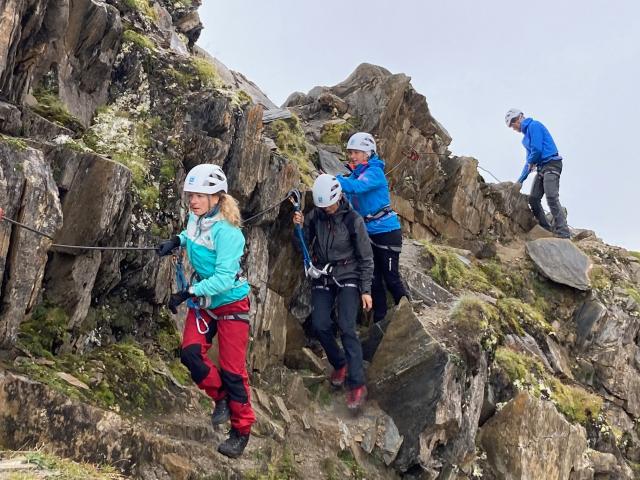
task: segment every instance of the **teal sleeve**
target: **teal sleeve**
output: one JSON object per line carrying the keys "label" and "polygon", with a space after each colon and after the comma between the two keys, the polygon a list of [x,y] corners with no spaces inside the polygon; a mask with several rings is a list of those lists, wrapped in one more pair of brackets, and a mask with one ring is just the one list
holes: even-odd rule
{"label": "teal sleeve", "polygon": [[197,296],[214,296],[226,291],[234,287],[240,264],[240,260],[244,252],[245,240],[244,236],[239,228],[233,227],[222,228],[216,232],[213,241],[216,248],[216,258],[213,275],[196,283],[192,287],[192,292]]}

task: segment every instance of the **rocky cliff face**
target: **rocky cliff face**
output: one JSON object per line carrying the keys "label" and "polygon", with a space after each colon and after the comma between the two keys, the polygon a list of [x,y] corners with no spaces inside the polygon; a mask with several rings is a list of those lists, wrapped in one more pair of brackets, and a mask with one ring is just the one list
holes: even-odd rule
{"label": "rocky cliff face", "polygon": [[[138,478],[256,478],[573,478],[632,478],[640,463],[638,359],[640,256],[602,243],[588,231],[580,231],[572,242],[539,237],[524,197],[510,184],[487,184],[478,173],[476,159],[456,156],[449,151],[450,135],[431,115],[425,98],[412,88],[409,77],[363,63],[341,84],[293,94],[280,110],[254,84],[193,46],[201,30],[196,1],[17,0],[0,3],[0,203],[8,217],[43,231],[50,238],[1,222],[0,231],[2,281],[0,312],[0,447],[15,449],[45,444],[52,452],[79,460],[110,464]],[[401,268],[415,299],[400,304],[368,373],[373,399],[360,417],[350,418],[340,395],[326,387],[327,364],[307,348],[300,324],[310,313],[309,293],[291,242],[290,205],[283,199],[290,188],[308,186],[318,171],[342,172],[347,137],[360,129],[375,134],[390,177],[394,207],[402,218],[406,238]],[[252,342],[249,358],[259,423],[244,459],[232,463],[212,452],[223,433],[207,426],[208,400],[193,387],[177,356],[182,315],[170,316],[163,305],[174,285],[172,259],[159,259],[153,251],[115,251],[52,247],[52,243],[91,246],[151,246],[181,229],[186,211],[180,192],[186,170],[205,162],[222,165],[244,212],[247,246],[244,268],[252,287]]]}

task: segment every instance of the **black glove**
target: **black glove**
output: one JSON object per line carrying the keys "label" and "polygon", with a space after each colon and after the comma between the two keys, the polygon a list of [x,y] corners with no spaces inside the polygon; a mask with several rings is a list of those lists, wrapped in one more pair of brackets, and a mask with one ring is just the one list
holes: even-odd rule
{"label": "black glove", "polygon": [[192,296],[186,289],[182,291],[171,295],[168,303],[168,307],[173,314],[177,314],[177,307],[180,305]]}
{"label": "black glove", "polygon": [[174,248],[180,247],[180,239],[177,235],[171,238],[171,239],[161,242],[156,249],[159,256],[165,256],[170,254]]}

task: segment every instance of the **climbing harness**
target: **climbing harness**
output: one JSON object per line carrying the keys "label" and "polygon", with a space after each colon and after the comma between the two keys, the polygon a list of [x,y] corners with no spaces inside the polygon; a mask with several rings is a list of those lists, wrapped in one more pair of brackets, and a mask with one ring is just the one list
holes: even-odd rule
{"label": "climbing harness", "polygon": [[401,252],[401,246],[387,245],[381,245],[376,243],[372,241],[370,241],[371,245],[380,249],[387,250],[394,252]]}
{"label": "climbing harness", "polygon": [[379,220],[388,215],[394,212],[390,205],[388,205],[383,207],[375,213],[367,215],[363,218],[366,223],[368,223],[372,221]]}

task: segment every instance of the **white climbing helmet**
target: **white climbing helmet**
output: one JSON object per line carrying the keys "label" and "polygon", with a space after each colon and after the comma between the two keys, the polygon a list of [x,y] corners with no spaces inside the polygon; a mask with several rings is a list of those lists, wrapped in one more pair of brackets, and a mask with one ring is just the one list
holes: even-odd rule
{"label": "white climbing helmet", "polygon": [[342,188],[335,176],[327,174],[320,174],[315,181],[312,190],[314,204],[318,207],[328,207],[336,203],[340,200],[342,193]]}
{"label": "white climbing helmet", "polygon": [[515,108],[510,108],[507,112],[505,116],[505,122],[508,127],[510,127],[512,122],[524,113],[520,110]]}
{"label": "white climbing helmet", "polygon": [[220,166],[211,164],[201,164],[191,169],[185,179],[183,191],[188,192],[210,194],[214,194],[222,191],[226,193],[228,190],[227,178]]}
{"label": "white climbing helmet", "polygon": [[373,153],[377,153],[376,143],[372,135],[368,133],[364,132],[359,132],[352,135],[349,139],[347,145],[347,150],[354,150],[363,151],[369,154]]}

